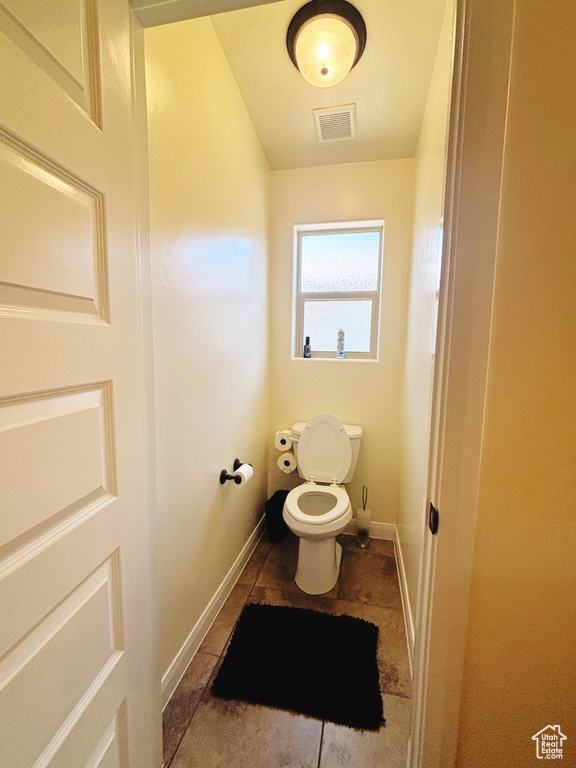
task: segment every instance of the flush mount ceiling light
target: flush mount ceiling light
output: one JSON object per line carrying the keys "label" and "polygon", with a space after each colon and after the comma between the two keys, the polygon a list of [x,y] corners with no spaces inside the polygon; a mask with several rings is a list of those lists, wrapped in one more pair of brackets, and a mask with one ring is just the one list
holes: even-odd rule
{"label": "flush mount ceiling light", "polygon": [[345,0],[313,0],[301,8],[294,16],[288,28],[286,42],[289,55],[294,64],[308,82],[317,87],[330,87],[342,81],[362,56],[366,43],[366,27],[362,17],[355,7]]}

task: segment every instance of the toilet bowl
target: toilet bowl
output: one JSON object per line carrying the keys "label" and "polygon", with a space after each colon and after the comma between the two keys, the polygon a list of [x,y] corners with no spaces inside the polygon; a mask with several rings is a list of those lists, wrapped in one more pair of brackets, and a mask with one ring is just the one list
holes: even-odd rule
{"label": "toilet bowl", "polygon": [[340,486],[322,486],[315,483],[305,483],[290,492],[286,498],[283,515],[290,530],[300,538],[295,581],[299,588],[309,594],[323,594],[332,590],[338,580],[342,551],[336,537],[346,526],[352,518],[352,507],[346,490]]}
{"label": "toilet bowl", "polygon": [[[300,473],[307,481],[289,492],[284,505],[283,516],[290,530],[299,537],[299,550],[295,581],[299,588],[309,594],[323,594],[332,590],[338,579],[343,548],[335,540],[352,518],[352,507],[346,490],[341,482],[350,480],[356,463],[362,431],[360,427],[345,427],[334,417],[324,414],[315,417],[304,425],[300,424],[293,427],[294,446]],[[356,445],[352,450],[350,434],[354,435]]]}

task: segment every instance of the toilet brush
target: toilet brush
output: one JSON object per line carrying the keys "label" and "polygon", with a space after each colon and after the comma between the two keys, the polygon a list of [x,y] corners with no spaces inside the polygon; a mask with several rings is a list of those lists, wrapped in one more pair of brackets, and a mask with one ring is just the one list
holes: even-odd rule
{"label": "toilet brush", "polygon": [[366,509],[368,497],[368,490],[367,486],[363,486],[362,493],[362,508],[357,510],[357,546],[361,548],[368,548],[370,544],[369,533],[371,514],[370,510]]}

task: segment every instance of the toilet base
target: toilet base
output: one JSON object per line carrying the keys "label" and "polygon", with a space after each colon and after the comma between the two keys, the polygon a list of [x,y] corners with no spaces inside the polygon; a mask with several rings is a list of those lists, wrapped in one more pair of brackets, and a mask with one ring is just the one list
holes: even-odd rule
{"label": "toilet base", "polygon": [[332,537],[318,540],[300,537],[299,544],[298,560],[295,581],[298,587],[307,594],[315,595],[324,594],[332,590],[336,584],[338,580],[342,555],[342,546]]}

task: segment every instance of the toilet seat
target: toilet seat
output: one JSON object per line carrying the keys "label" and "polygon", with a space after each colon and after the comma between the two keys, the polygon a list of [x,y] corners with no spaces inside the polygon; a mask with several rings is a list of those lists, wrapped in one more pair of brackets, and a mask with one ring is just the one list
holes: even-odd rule
{"label": "toilet seat", "polygon": [[[285,510],[297,522],[315,526],[330,523],[337,520],[346,514],[350,508],[350,500],[345,488],[335,485],[327,486],[309,482],[301,485],[290,491],[285,502]],[[308,495],[324,498],[310,499],[309,504],[312,512],[303,511],[308,506],[304,497]],[[326,512],[321,512],[321,506],[335,502]],[[319,514],[316,510],[320,510]]]}
{"label": "toilet seat", "polygon": [[298,463],[302,476],[309,481],[338,484],[343,482],[350,468],[352,456],[350,440],[346,431],[339,420],[329,414],[320,414],[311,419],[305,426],[299,439],[298,452]]}

